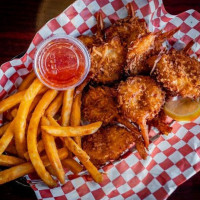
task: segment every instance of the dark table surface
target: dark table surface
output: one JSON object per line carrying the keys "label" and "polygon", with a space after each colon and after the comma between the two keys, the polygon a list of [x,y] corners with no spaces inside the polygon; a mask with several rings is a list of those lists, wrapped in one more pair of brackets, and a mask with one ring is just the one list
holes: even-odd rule
{"label": "dark table surface", "polygon": [[[51,18],[54,17],[67,7],[74,0],[16,0],[1,0],[0,3],[0,65],[5,62],[9,60],[13,57],[19,54],[27,49],[33,37],[37,30]],[[1,186],[0,187],[0,199],[5,200],[35,200],[36,198],[34,193],[31,188],[22,186],[14,181]],[[174,193],[167,200],[187,200],[189,199],[196,200],[200,199],[200,172],[194,176],[176,189]],[[186,10],[190,9],[194,9],[200,12],[200,0],[163,0],[166,10],[171,14],[177,14]]]}

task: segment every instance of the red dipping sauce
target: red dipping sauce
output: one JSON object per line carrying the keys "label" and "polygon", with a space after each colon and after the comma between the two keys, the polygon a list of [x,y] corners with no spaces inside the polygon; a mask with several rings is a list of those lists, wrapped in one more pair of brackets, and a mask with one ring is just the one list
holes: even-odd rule
{"label": "red dipping sauce", "polygon": [[90,65],[90,59],[89,54],[86,48],[79,40],[69,36],[63,35],[54,35],[43,42],[39,47],[35,55],[34,62],[34,69],[39,79],[47,86],[53,89],[61,90],[65,90],[69,88],[75,87],[83,82],[87,75],[89,71]]}

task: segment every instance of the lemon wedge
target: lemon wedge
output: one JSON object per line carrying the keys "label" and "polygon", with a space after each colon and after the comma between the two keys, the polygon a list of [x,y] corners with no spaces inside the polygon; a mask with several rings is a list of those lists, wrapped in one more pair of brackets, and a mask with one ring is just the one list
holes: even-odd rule
{"label": "lemon wedge", "polygon": [[171,99],[165,103],[164,108],[164,110],[167,115],[175,120],[180,121],[191,121],[195,119],[200,116],[200,101],[198,100],[194,100],[187,98],[179,98],[177,99]]}

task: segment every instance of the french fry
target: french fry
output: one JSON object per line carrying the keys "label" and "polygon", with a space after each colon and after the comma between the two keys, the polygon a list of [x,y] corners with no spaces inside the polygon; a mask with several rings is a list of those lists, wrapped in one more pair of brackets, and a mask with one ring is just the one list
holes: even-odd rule
{"label": "french fry", "polygon": [[48,88],[43,85],[43,87],[41,89],[41,91],[40,89],[37,95],[40,95],[45,93],[48,89]]}
{"label": "french fry", "polygon": [[19,156],[23,158],[24,154],[26,151],[26,140],[25,136],[26,122],[30,107],[35,97],[42,88],[43,86],[41,82],[37,79],[36,79],[26,91],[21,102],[15,119],[17,119],[14,125],[15,138],[16,148]]}
{"label": "french fry", "polygon": [[20,158],[12,156],[4,155],[0,155],[0,166],[6,166],[8,167],[21,164],[22,163],[24,163],[24,160]]}
{"label": "french fry", "polygon": [[[44,149],[44,144],[42,140],[42,139],[38,142],[37,147],[38,153],[41,153]],[[24,158],[28,161],[30,160],[28,151],[24,154]]]}
{"label": "french fry", "polygon": [[12,109],[10,112],[12,117],[15,118],[17,114],[18,109],[16,108]]}
{"label": "french fry", "polygon": [[[15,118],[17,114],[18,110],[18,108],[15,108],[13,109],[9,112],[6,113],[6,119],[10,120],[14,120],[12,119]],[[37,95],[33,101],[30,107],[29,112],[30,113],[31,113],[38,103],[42,96],[41,94],[39,95]]]}
{"label": "french fry", "polygon": [[[71,114],[70,121],[70,125],[73,126],[79,126],[81,121],[81,101],[82,93],[79,93],[79,95],[78,93],[74,99],[74,102],[73,102]],[[74,139],[79,146],[81,146],[81,137],[77,137],[79,136],[75,137],[74,138]]]}
{"label": "french fry", "polygon": [[68,126],[69,124],[70,117],[72,105],[73,102],[74,88],[73,89],[69,89],[64,92],[63,99],[63,104],[61,114],[61,122],[62,126]]}
{"label": "french fry", "polygon": [[33,113],[28,127],[27,138],[27,145],[30,159],[36,171],[39,176],[46,184],[50,186],[54,186],[56,183],[47,170],[46,170],[44,165],[41,159],[37,149],[37,136],[38,126],[41,118],[44,114],[46,109],[56,96],[58,92],[55,90],[48,90],[43,96],[42,98],[36,107]]}
{"label": "french fry", "polygon": [[0,113],[2,113],[6,111],[20,103],[24,96],[26,92],[26,90],[22,91],[21,91],[14,94],[1,101],[0,102]]}
{"label": "french fry", "polygon": [[29,113],[31,113],[37,105],[40,100],[41,100],[42,96],[41,94],[40,94],[36,96],[33,101],[31,105],[30,104]]}
{"label": "french fry", "polygon": [[[28,162],[21,164],[10,168],[2,171],[0,171],[0,184],[3,184],[16,179],[30,173],[34,172],[35,170],[31,162]],[[66,148],[63,148],[58,150],[59,157],[61,160],[65,159],[68,155],[68,151],[66,151]],[[45,167],[49,166],[50,164],[46,155],[41,157],[42,161],[43,162]],[[56,186],[55,184],[54,186]]]}
{"label": "french fry", "polygon": [[93,164],[90,160],[86,161],[82,161],[82,159],[80,156],[79,159],[88,171],[90,175],[91,175],[95,182],[100,183],[104,180],[103,179],[102,175],[98,170]]}
{"label": "french fry", "polygon": [[96,122],[87,125],[74,127],[67,126],[69,127],[65,127],[47,126],[41,126],[42,130],[43,130],[50,134],[54,136],[61,137],[71,137],[80,136],[89,135],[94,133],[101,127],[102,123],[103,122]]}
{"label": "french fry", "polygon": [[63,140],[65,144],[70,151],[79,158],[80,157],[82,157],[82,162],[83,160],[86,161],[90,159],[90,158],[87,153],[80,148],[76,143],[74,140],[69,137],[65,138]]}
{"label": "french fry", "polygon": [[26,78],[25,78],[21,84],[18,89],[18,91],[21,91],[28,88],[36,77],[35,72],[34,74],[34,70],[33,72],[29,73]]}
{"label": "french fry", "polygon": [[[77,142],[73,142],[75,141],[69,137],[66,137],[67,140],[69,140],[69,146],[67,147],[70,151],[76,155],[78,155],[77,157],[79,156],[83,158],[86,161],[90,159],[90,158],[86,152],[82,150],[80,146],[75,143]],[[54,126],[60,127],[60,126],[53,117],[49,116],[48,117],[48,118],[51,124]],[[64,141],[63,138],[62,140]]]}
{"label": "french fry", "polygon": [[[24,91],[20,91],[10,96],[5,99],[4,98],[1,102],[0,100],[0,113],[2,113],[6,111],[15,106],[21,102],[27,90],[22,90]],[[39,93],[37,94],[41,94],[44,93],[47,89],[46,87],[43,87]]]}
{"label": "french fry", "polygon": [[46,167],[47,170],[51,175],[56,176],[56,173],[54,169],[51,165],[50,165]]}
{"label": "french fry", "polygon": [[[0,136],[3,135],[6,130],[8,131],[6,135],[6,137],[5,135],[3,139],[2,137],[2,141],[0,138],[0,144],[4,143],[3,144],[5,145],[1,145],[0,150],[0,152],[4,151],[5,148],[5,151],[12,154],[16,154],[16,148],[12,149],[14,148],[11,148],[11,146],[8,146],[9,142],[11,141],[13,137],[12,134],[14,135],[14,132],[9,130],[6,129],[8,129],[10,124],[12,124],[10,123],[12,122],[8,123],[4,125],[1,127],[0,128]],[[16,111],[18,110],[16,109],[12,110],[11,113],[12,113],[13,110],[16,114],[15,110]],[[38,101],[40,97],[40,96],[41,95],[36,96],[38,97]],[[33,110],[31,109],[28,111],[30,112]],[[24,154],[28,157],[29,157],[26,153]],[[12,126],[14,126],[14,121],[13,124]],[[31,107],[34,108],[34,106]],[[14,113],[13,116],[14,118]],[[44,147],[43,148],[44,150]]]}
{"label": "french fry", "polygon": [[[7,150],[7,152],[10,151],[11,153],[11,148],[7,149],[9,144],[12,139],[14,135],[14,131],[11,130],[14,125],[15,122],[13,120],[12,124],[11,122],[5,125],[0,128],[0,135],[3,134],[4,134],[4,131],[6,133],[5,136],[0,139],[0,154],[1,154],[5,151]],[[34,106],[31,105],[34,103],[34,102],[30,105],[32,106],[32,110],[30,107],[29,112],[29,113],[31,112],[34,107]],[[38,94],[37,99],[35,97],[34,101],[35,99],[38,101],[40,97],[40,94],[39,96]],[[15,108],[13,111],[16,110]],[[9,129],[10,124],[11,126]],[[36,102],[35,103],[36,105]]]}
{"label": "french fry", "polygon": [[9,126],[3,135],[0,140],[0,155],[4,152],[10,143],[14,136],[13,129],[14,121],[12,121],[9,125]]}
{"label": "french fry", "polygon": [[[32,112],[35,108],[42,97],[42,94],[40,94],[36,96],[31,105],[29,109],[29,112],[27,118],[27,122],[29,122],[31,118],[32,114]],[[41,131],[39,126],[38,131],[38,136]]]}
{"label": "french fry", "polygon": [[37,145],[38,152],[41,153],[45,148],[44,149],[44,144],[42,140],[40,140]]}
{"label": "french fry", "polygon": [[62,162],[63,167],[67,168],[68,169],[74,173],[75,174],[77,174],[83,170],[83,168],[78,162],[71,158],[66,158],[68,159],[64,159]]}
{"label": "french fry", "polygon": [[[65,180],[65,173],[63,168],[62,165],[61,161],[60,161],[57,149],[54,137],[50,135],[44,131],[42,131],[42,138],[44,145],[46,153],[52,166],[59,181],[63,184],[64,184]],[[50,123],[48,119],[44,117],[42,117],[41,125],[50,125]]]}
{"label": "french fry", "polygon": [[[73,139],[69,138],[64,138],[64,142],[67,148],[77,156],[80,161],[85,167],[93,178],[95,182],[99,183],[102,182],[102,176],[100,172],[98,170],[92,163],[91,161],[84,156],[83,155],[87,153],[84,151],[75,143]],[[79,147],[79,149],[77,148],[77,146]],[[76,146],[76,149],[75,147]],[[78,152],[77,150],[78,149]]]}
{"label": "french fry", "polygon": [[[32,112],[32,111],[35,107],[41,98],[41,95],[40,95],[36,96],[36,97],[32,103],[29,110],[29,113]],[[10,123],[10,122],[0,127],[0,136],[2,136],[8,127]],[[11,110],[11,112],[10,112],[13,118],[15,118],[18,110],[16,109],[18,108],[13,108],[15,109]]]}
{"label": "french fry", "polygon": [[[67,148],[63,147],[63,148],[58,149],[58,153],[60,161],[61,160],[66,159],[68,155],[68,151]],[[52,164],[50,163],[48,158],[45,154],[45,156],[42,156],[41,159],[45,167],[49,166],[50,165]]]}
{"label": "french fry", "polygon": [[34,172],[34,169],[31,163],[29,161],[28,163],[24,163],[10,168],[2,171],[0,171],[0,184],[3,184],[9,182],[25,175],[30,173]]}
{"label": "french fry", "polygon": [[[90,159],[86,152],[82,150],[83,149],[79,147],[74,140],[69,137],[65,137],[67,138],[63,138],[65,145],[73,154],[77,156],[80,161],[85,167],[91,175],[96,182],[98,183],[102,182],[102,175],[98,170],[92,163],[89,159]],[[53,118],[49,116],[48,118],[53,125],[55,126],[59,126],[59,125]]]}
{"label": "french fry", "polygon": [[53,117],[58,111],[60,108],[62,104],[63,100],[63,92],[60,92],[58,95],[50,105],[46,111],[46,115],[48,116],[49,115]]}
{"label": "french fry", "polygon": [[70,121],[70,125],[73,126],[79,126],[81,121],[81,98],[82,94],[81,93],[75,96],[77,97],[74,98],[74,102],[73,102],[71,114]]}
{"label": "french fry", "polygon": [[10,121],[9,123],[5,124],[4,125],[0,127],[0,136],[2,136],[5,132],[9,126],[10,125]]}

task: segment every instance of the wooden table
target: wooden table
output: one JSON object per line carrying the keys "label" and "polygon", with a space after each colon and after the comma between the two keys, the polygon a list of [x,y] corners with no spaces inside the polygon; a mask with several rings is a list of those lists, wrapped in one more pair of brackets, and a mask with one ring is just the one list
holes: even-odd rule
{"label": "wooden table", "polygon": [[[49,19],[55,16],[59,13],[70,4],[74,0],[17,0],[1,0],[0,5],[0,65],[5,62],[9,60],[13,57],[19,54],[27,49],[34,35],[39,28]],[[35,200],[36,198],[34,192],[29,187],[25,188],[13,181],[13,182],[0,186],[0,199],[5,200]],[[178,188],[167,200],[186,200],[190,199],[193,200],[200,199],[200,172],[193,177]],[[167,11],[172,14],[177,14],[186,10],[191,9],[197,9],[200,13],[200,0],[164,0],[164,4]]]}

